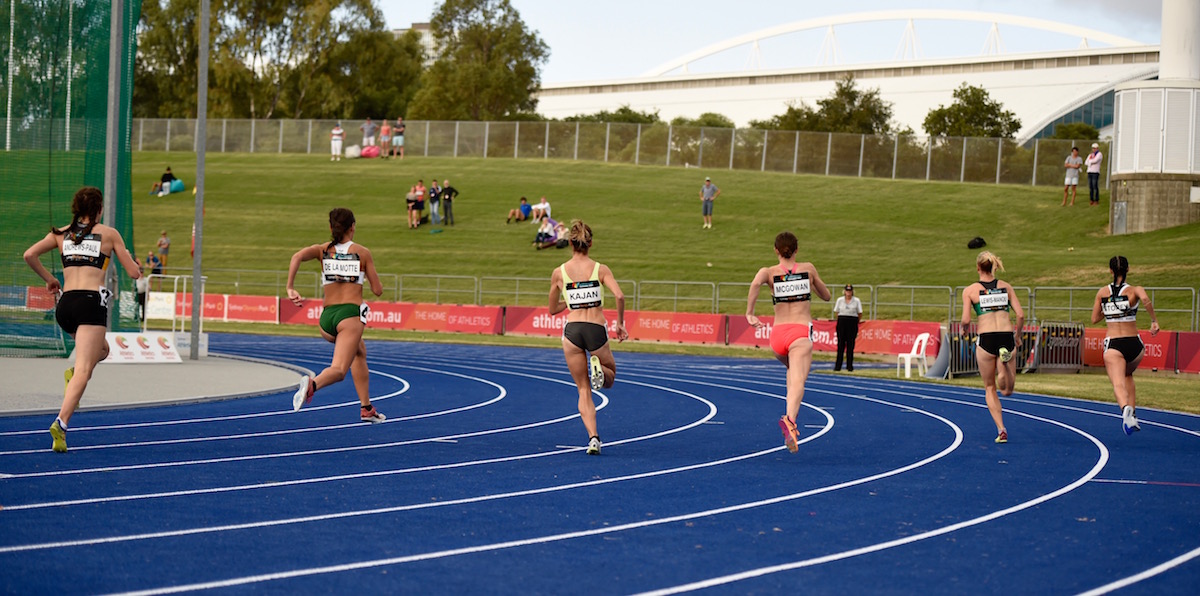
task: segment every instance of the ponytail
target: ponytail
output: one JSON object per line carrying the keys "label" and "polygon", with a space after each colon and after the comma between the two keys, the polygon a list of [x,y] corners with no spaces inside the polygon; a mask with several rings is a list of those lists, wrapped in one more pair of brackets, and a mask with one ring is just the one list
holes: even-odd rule
{"label": "ponytail", "polygon": [[[51,232],[56,235],[64,235],[66,240],[76,243],[91,233],[98,222],[103,205],[102,191],[95,187],[86,186],[79,189],[73,197],[72,206],[73,219],[71,225],[65,229],[51,228]],[[88,217],[88,222],[85,226],[81,222],[84,217]]]}
{"label": "ponytail", "polygon": [[590,227],[581,220],[577,219],[572,221],[567,237],[574,251],[583,254],[587,255],[592,243],[592,231]]}
{"label": "ponytail", "polygon": [[996,272],[1004,271],[1004,267],[1000,258],[990,251],[982,251],[978,256],[976,261],[978,269],[983,273],[995,275]]}
{"label": "ponytail", "polygon": [[1119,282],[1125,282],[1127,276],[1129,265],[1127,258],[1123,256],[1113,256],[1110,260],[1109,264],[1110,270],[1113,274],[1113,286],[1116,287]]}
{"label": "ponytail", "polygon": [[326,253],[336,244],[340,243],[345,235],[353,227],[356,222],[353,212],[346,208],[334,208],[329,213],[329,221],[331,233],[331,241],[324,250]]}

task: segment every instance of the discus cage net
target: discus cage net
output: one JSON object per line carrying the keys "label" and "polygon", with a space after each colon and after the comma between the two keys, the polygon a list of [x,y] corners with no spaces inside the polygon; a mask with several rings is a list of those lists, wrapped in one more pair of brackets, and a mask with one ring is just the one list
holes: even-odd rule
{"label": "discus cage net", "polygon": [[[55,297],[45,291],[45,284],[23,261],[24,250],[45,236],[51,227],[70,223],[72,195],[82,186],[105,187],[111,20],[111,0],[0,0],[0,143],[0,227],[0,356],[67,356],[72,346],[54,320]],[[140,15],[140,0],[125,0],[122,7],[121,67],[117,113],[121,147],[117,160],[117,196],[105,196],[105,202],[115,201],[115,221],[103,221],[119,230],[129,247],[134,245],[129,148],[133,70],[136,47],[135,31]],[[113,258],[108,266],[116,269],[119,291],[111,304],[115,329],[136,329],[132,283]],[[41,257],[43,265],[61,280],[62,268],[57,249]]]}

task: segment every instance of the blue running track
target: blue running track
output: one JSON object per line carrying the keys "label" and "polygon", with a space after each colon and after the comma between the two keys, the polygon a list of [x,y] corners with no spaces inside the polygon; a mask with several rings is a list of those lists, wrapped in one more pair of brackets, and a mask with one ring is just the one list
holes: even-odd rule
{"label": "blue running track", "polygon": [[[1131,594],[1200,594],[1200,417],[1141,409],[1142,432],[1125,437],[1115,405],[1017,393],[1003,402],[1011,442],[999,446],[980,389],[814,373],[799,420],[804,437],[798,454],[786,452],[776,423],[783,410],[784,368],[773,361],[617,353],[618,382],[597,397],[603,454],[589,458],[572,385],[559,350],[377,342],[368,343],[372,399],[389,420],[378,425],[361,424],[350,379],[323,391],[300,413],[291,412],[291,394],[179,406],[83,413],[74,419],[66,456],[50,452],[49,416],[0,419],[0,591],[13,594],[220,591],[296,593],[436,593],[663,594],[705,589],[714,593],[1070,594],[1116,590]],[[318,339],[213,335],[213,351],[272,359],[319,370],[328,363],[332,346]]]}

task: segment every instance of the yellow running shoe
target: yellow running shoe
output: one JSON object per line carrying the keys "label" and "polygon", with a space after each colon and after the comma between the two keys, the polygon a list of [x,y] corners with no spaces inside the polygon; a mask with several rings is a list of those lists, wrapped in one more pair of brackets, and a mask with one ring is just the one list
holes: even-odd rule
{"label": "yellow running shoe", "polygon": [[604,383],[604,375],[602,366],[598,357],[594,355],[592,355],[589,360],[589,373],[590,383],[593,390],[598,390],[602,388]]}
{"label": "yellow running shoe", "polygon": [[70,367],[64,371],[64,393],[65,393],[70,381],[73,377],[74,373],[74,368]]}
{"label": "yellow running shoe", "polygon": [[67,452],[66,435],[66,430],[63,429],[57,417],[49,429],[53,439],[52,448],[54,452],[63,453]]}

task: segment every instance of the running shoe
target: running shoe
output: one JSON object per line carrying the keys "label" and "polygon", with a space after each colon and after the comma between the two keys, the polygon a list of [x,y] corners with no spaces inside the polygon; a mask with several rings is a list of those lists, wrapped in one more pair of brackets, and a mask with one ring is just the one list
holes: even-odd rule
{"label": "running shoe", "polygon": [[386,416],[376,410],[373,405],[361,407],[360,417],[363,422],[376,423],[383,422],[386,418]]}
{"label": "running shoe", "polygon": [[1006,430],[1002,430],[995,439],[994,442],[998,444],[1003,444],[1008,442],[1008,436]]}
{"label": "running shoe", "polygon": [[1126,435],[1131,435],[1135,432],[1140,431],[1140,427],[1139,422],[1136,417],[1132,406],[1124,406],[1122,413],[1123,420],[1122,427]]}
{"label": "running shoe", "polygon": [[999,348],[999,360],[1002,362],[1008,362],[1013,358],[1013,353],[1004,347]]}
{"label": "running shoe", "polygon": [[590,440],[586,452],[589,455],[600,455],[602,443],[598,436],[593,436]]}
{"label": "running shoe", "polygon": [[780,418],[779,425],[785,440],[785,444],[788,450],[793,453],[798,451],[799,432],[795,422],[786,416]]}
{"label": "running shoe", "polygon": [[604,379],[604,374],[598,356],[592,355],[589,360],[589,375],[591,386],[593,390],[598,390],[603,387]]}
{"label": "running shoe", "polygon": [[53,439],[52,446],[52,451],[60,453],[64,453],[68,450],[66,442],[66,430],[61,425],[60,421],[56,418],[49,429]]}
{"label": "running shoe", "polygon": [[293,400],[293,407],[294,411],[299,411],[303,405],[310,402],[315,391],[315,381],[307,375],[302,375],[298,389],[294,395]]}
{"label": "running shoe", "polygon": [[65,393],[70,381],[73,377],[74,373],[74,367],[70,367],[64,371],[64,393]]}

